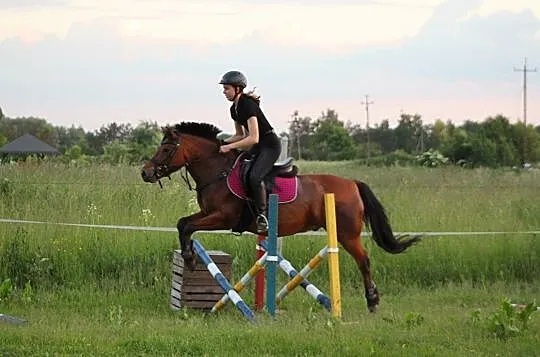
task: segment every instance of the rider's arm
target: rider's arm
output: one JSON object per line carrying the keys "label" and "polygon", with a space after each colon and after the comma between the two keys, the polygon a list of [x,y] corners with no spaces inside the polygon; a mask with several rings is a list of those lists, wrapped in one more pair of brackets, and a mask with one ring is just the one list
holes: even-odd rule
{"label": "rider's arm", "polygon": [[244,130],[244,129],[240,123],[236,122],[235,123],[235,130],[236,130],[235,134],[228,138],[223,140],[228,144],[228,143],[232,143],[238,141],[242,139],[246,136]]}
{"label": "rider's arm", "polygon": [[246,148],[258,143],[259,139],[259,134],[257,120],[257,116],[252,116],[247,120],[248,128],[248,135],[238,141],[232,143],[227,145],[232,149]]}

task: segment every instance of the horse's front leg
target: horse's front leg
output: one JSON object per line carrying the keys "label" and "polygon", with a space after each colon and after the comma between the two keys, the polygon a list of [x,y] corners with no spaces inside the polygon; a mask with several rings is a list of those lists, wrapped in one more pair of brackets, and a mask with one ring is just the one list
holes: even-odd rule
{"label": "horse's front leg", "polygon": [[185,265],[192,271],[194,270],[196,264],[195,253],[192,247],[191,235],[196,231],[203,230],[217,230],[225,228],[223,216],[220,212],[214,212],[208,215],[201,212],[199,212],[192,215],[180,218],[178,221],[177,226],[180,244]]}

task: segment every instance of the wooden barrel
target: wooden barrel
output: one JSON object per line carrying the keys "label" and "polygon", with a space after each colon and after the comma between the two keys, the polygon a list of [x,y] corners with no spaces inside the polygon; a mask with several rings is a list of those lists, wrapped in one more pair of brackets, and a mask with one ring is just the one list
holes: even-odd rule
{"label": "wooden barrel", "polygon": [[[188,267],[184,268],[184,261],[181,255],[181,250],[175,250],[173,255],[172,272],[172,281],[170,305],[171,309],[178,310],[184,307],[209,311],[221,298],[225,293],[221,287],[208,271],[204,263],[197,257],[197,263],[193,273]],[[232,275],[232,256],[222,251],[207,251],[207,253],[221,271],[227,280],[231,281]]]}

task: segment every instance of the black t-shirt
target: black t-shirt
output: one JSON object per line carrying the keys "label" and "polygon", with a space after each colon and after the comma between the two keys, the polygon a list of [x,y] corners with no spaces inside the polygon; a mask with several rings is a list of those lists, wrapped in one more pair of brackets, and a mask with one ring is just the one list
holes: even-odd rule
{"label": "black t-shirt", "polygon": [[273,129],[266,118],[259,106],[254,99],[250,98],[246,95],[241,95],[235,109],[235,103],[233,103],[230,109],[231,116],[234,121],[240,123],[248,132],[248,126],[247,121],[250,117],[255,116],[257,117],[259,136],[263,136],[265,134],[269,131]]}

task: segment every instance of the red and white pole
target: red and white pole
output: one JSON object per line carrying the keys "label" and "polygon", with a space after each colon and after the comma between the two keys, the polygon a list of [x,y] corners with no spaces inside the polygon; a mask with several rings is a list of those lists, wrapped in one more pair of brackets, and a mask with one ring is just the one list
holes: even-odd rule
{"label": "red and white pole", "polygon": [[[265,303],[265,270],[264,268],[255,276],[255,305],[254,309],[259,312],[263,310]],[[257,235],[256,254],[256,261],[264,255],[264,250],[260,247],[259,243],[265,239],[265,236],[261,235]]]}

